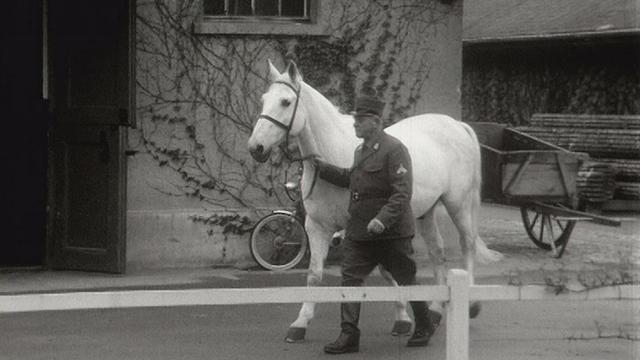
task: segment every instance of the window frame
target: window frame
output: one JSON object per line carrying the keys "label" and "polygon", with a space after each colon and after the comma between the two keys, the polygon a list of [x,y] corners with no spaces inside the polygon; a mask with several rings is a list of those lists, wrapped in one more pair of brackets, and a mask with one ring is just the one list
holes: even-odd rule
{"label": "window frame", "polygon": [[[245,20],[248,19],[252,19],[275,20],[275,19],[282,20],[290,21],[305,22],[310,19],[309,11],[309,7],[311,0],[300,0],[303,1],[304,15],[301,17],[290,17],[279,15],[213,15],[204,13],[204,17],[212,17],[218,19]],[[224,1],[224,7],[227,13],[229,13],[228,9],[232,0],[217,0],[220,1]],[[278,2],[278,12],[282,12],[282,0],[274,0]],[[252,8],[255,12],[255,2],[260,0],[251,0]]]}
{"label": "window frame", "polygon": [[289,35],[318,36],[325,35],[326,25],[322,20],[321,15],[321,0],[307,0],[306,6],[309,18],[298,18],[274,16],[222,16],[208,15],[204,14],[204,3],[202,7],[202,13],[198,20],[194,23],[193,30],[194,34],[229,35]]}

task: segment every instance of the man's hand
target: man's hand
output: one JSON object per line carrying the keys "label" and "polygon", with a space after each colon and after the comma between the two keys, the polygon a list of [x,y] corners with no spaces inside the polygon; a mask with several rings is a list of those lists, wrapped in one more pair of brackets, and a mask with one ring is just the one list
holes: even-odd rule
{"label": "man's hand", "polygon": [[385,230],[385,226],[384,225],[381,221],[376,218],[373,218],[369,223],[367,227],[367,231],[370,233],[375,234],[380,234]]}

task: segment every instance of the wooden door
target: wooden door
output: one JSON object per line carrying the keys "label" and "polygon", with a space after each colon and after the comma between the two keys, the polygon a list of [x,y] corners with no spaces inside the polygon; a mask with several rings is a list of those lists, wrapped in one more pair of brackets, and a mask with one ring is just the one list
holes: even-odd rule
{"label": "wooden door", "polygon": [[48,1],[48,29],[52,98],[52,125],[50,129],[50,193],[49,197],[50,219],[49,265],[54,268],[120,273],[125,271],[126,163],[124,152],[127,127],[131,124],[133,104],[133,24],[132,12],[135,8],[129,0],[106,0],[96,1],[76,0]]}

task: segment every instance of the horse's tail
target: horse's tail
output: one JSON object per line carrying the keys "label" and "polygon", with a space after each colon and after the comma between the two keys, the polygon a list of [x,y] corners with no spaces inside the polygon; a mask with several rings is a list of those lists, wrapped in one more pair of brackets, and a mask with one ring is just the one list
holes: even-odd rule
{"label": "horse's tail", "polygon": [[476,245],[475,260],[482,264],[488,264],[497,262],[503,259],[504,255],[497,251],[492,250],[487,247],[485,243],[480,236],[477,236],[475,244]]}
{"label": "horse's tail", "polygon": [[[500,252],[489,249],[478,233],[478,234],[475,240],[475,260],[482,264],[488,264],[497,262],[503,259],[504,256]],[[474,211],[472,211],[472,215],[474,219],[474,225],[476,228],[476,232],[478,232],[478,223],[479,225],[478,214],[480,210],[481,202],[480,190],[474,192],[473,197],[474,207]]]}
{"label": "horse's tail", "polygon": [[463,122],[460,122],[470,137],[471,137],[473,149],[473,162],[475,166],[473,173],[473,179],[474,193],[477,192],[479,201],[479,199],[482,183],[481,153],[479,141],[475,132],[472,127],[467,124]]}
{"label": "horse's tail", "polygon": [[[476,227],[476,232],[479,223],[478,214],[480,209],[481,203],[482,174],[481,155],[480,145],[474,130],[468,125],[461,122],[467,132],[472,139],[474,150],[474,160],[473,162],[475,165],[473,177],[473,201],[473,209],[472,214],[474,226]],[[504,256],[499,252],[489,249],[485,243],[478,234],[475,240],[475,248],[476,246],[475,257],[476,261],[483,264],[493,263],[501,260]]]}

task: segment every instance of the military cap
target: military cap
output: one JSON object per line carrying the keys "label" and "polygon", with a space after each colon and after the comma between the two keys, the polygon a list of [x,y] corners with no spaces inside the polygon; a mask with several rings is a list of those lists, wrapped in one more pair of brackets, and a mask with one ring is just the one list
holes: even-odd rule
{"label": "military cap", "polygon": [[358,97],[355,102],[355,111],[352,115],[357,116],[374,115],[381,116],[384,108],[385,107],[385,103],[375,98],[371,97]]}

